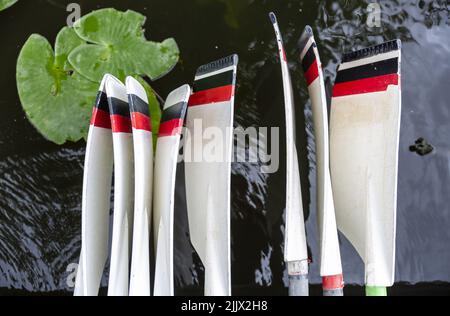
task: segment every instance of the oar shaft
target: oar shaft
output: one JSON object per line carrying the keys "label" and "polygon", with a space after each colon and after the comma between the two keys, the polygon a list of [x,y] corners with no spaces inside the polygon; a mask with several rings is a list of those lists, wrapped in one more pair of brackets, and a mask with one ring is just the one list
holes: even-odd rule
{"label": "oar shaft", "polygon": [[367,286],[367,284],[365,288],[366,294],[366,296],[387,296],[387,289],[386,287],[376,286]]}
{"label": "oar shaft", "polygon": [[289,283],[289,296],[309,296],[309,292],[308,269],[308,260],[304,260],[300,261],[287,262],[288,267]]}
{"label": "oar shaft", "polygon": [[289,296],[309,296],[309,288],[308,275],[290,275],[289,278]]}

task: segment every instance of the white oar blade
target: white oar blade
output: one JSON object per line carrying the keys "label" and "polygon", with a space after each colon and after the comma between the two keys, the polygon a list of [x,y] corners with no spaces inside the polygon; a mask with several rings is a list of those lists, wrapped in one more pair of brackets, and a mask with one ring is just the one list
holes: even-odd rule
{"label": "white oar blade", "polygon": [[174,209],[176,172],[182,128],[186,114],[189,97],[191,93],[191,89],[189,85],[185,85],[173,91],[168,97],[164,109],[161,122],[155,158],[154,221],[153,225],[155,237],[156,260],[154,292],[154,296],[174,296],[174,256],[173,252],[174,224]]}
{"label": "white oar blade", "polygon": [[222,296],[231,295],[230,222],[230,201],[232,142],[234,113],[234,98],[238,58],[236,54],[200,67],[195,78],[194,93],[190,98],[187,119],[187,134],[185,148],[187,205],[191,240],[205,267],[205,295]]}
{"label": "white oar blade", "polygon": [[129,268],[133,218],[134,179],[133,158],[133,145],[132,130],[128,100],[126,88],[119,80],[111,76],[106,83],[106,88],[110,109],[113,137],[115,176],[114,209],[113,234],[112,241],[111,257],[109,279],[108,295],[113,296],[127,296],[129,292]]}
{"label": "white oar blade", "polygon": [[391,286],[394,280],[395,246],[397,191],[398,157],[401,108],[400,75],[400,41],[393,41],[345,55],[343,62],[339,68],[333,94],[331,113],[331,168],[338,226],[354,246],[365,262],[366,272],[366,284],[370,286]]}
{"label": "white oar blade", "polygon": [[316,171],[317,175],[316,179],[317,193],[317,215],[319,231],[319,238],[321,255],[320,258],[320,272],[323,279],[323,283],[324,293],[328,295],[343,295],[343,281],[341,260],[333,196],[330,173],[329,132],[327,103],[324,80],[320,58],[318,50],[311,27],[307,26],[304,31],[299,43],[300,57],[312,104],[312,108],[316,151]]}
{"label": "white oar blade", "polygon": [[295,116],[293,92],[290,74],[283,42],[276,17],[274,13],[269,14],[275,31],[280,55],[283,82],[286,120],[286,143],[287,151],[286,156],[287,160],[286,165],[286,216],[285,249],[284,254],[285,260],[288,266],[288,273],[290,277],[290,295],[308,295],[308,283],[307,279],[308,269],[308,259],[306,237],[304,220],[299,168],[295,136]]}
{"label": "white oar blade", "polygon": [[153,140],[150,113],[147,94],[142,85],[134,78],[128,77],[126,81],[126,85],[131,115],[135,163],[135,196],[133,233],[129,292],[130,296],[151,296],[150,273],[150,228],[152,207],[153,161]]}
{"label": "white oar blade", "polygon": [[75,295],[96,296],[98,293],[108,253],[110,199],[113,165],[113,147],[108,105],[105,88],[105,84],[110,75],[106,75],[102,81],[93,113],[87,143],[84,171],[82,206],[82,251],[76,280]]}

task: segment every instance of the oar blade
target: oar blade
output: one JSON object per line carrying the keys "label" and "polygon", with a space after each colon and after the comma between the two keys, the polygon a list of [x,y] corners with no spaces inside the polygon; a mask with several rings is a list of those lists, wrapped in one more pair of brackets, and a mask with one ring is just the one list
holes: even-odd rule
{"label": "oar blade", "polygon": [[[231,296],[230,249],[230,197],[231,175],[232,143],[234,112],[234,98],[238,59],[237,55],[233,55],[198,68],[194,86],[194,94],[190,97],[187,119],[187,133],[185,150],[187,203],[191,240],[205,267],[205,295]],[[203,139],[204,133],[210,136]]]}
{"label": "oar blade", "polygon": [[133,226],[134,200],[134,183],[133,146],[132,127],[127,93],[126,88],[119,80],[111,76],[106,83],[106,88],[110,110],[113,135],[115,184],[114,187],[114,213],[110,268],[108,292],[108,296],[127,296],[129,293],[129,267]]}
{"label": "oar blade", "polygon": [[391,286],[394,281],[395,246],[399,134],[400,129],[401,107],[400,75],[401,49],[400,41],[393,41],[347,54],[339,68],[334,89],[331,110],[331,169],[338,227],[355,247],[365,263],[366,284],[370,286]]}
{"label": "oar blade", "polygon": [[191,93],[191,89],[189,85],[184,85],[171,93],[168,97],[164,107],[157,144],[155,162],[154,215],[153,225],[156,254],[156,259],[154,293],[155,296],[174,296],[174,291],[174,216],[175,190],[177,163],[178,159],[181,134],[186,114],[188,101]]}
{"label": "oar blade", "polygon": [[323,287],[325,295],[343,295],[343,283],[342,268],[338,236],[335,211],[330,173],[329,132],[327,101],[321,62],[318,49],[314,37],[312,28],[307,25],[299,41],[300,59],[307,85],[312,105],[316,154],[316,178],[317,214],[319,233],[320,253],[320,273],[323,279]]}
{"label": "oar blade", "polygon": [[147,94],[144,88],[137,80],[130,76],[126,80],[126,87],[130,109],[133,134],[135,181],[134,217],[132,247],[131,262],[129,296],[150,296],[151,292],[150,277],[150,227],[152,210],[153,180],[153,141],[150,113]]}
{"label": "oar blade", "polygon": [[286,155],[286,220],[284,255],[288,270],[290,286],[289,292],[291,296],[306,296],[309,294],[308,285],[308,260],[306,236],[302,200],[298,156],[295,138],[295,114],[293,92],[289,68],[282,37],[275,14],[272,11],[269,16],[273,25],[276,36],[280,57],[283,83],[286,121],[286,146],[287,150]]}
{"label": "oar blade", "polygon": [[96,102],[93,112],[87,142],[84,170],[82,204],[82,251],[76,281],[75,296],[97,296],[108,254],[110,198],[113,166],[113,147],[110,117],[105,85],[110,75],[105,75],[101,83]]}

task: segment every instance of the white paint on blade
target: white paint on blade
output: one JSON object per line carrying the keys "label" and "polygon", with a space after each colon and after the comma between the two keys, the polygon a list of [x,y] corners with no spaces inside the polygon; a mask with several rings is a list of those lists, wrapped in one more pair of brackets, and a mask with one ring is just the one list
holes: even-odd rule
{"label": "white paint on blade", "polygon": [[235,66],[231,65],[233,66],[231,66],[217,70],[213,72],[211,72],[201,75],[197,75],[195,78],[195,80],[199,80],[210,77],[215,76],[219,74],[234,70],[235,68]]}
{"label": "white paint on blade", "polygon": [[[191,132],[186,139],[185,154],[193,157],[193,147],[202,148],[213,145],[218,139],[203,140],[203,146],[197,142],[201,142],[203,131],[208,128],[213,127],[222,130],[224,148],[221,158],[221,162],[186,162],[186,190],[191,240],[205,267],[205,296],[231,296],[230,221],[230,197],[231,175],[232,140],[234,112],[234,97],[228,102],[221,102],[200,106],[193,106],[189,107],[187,119],[187,127]],[[204,130],[194,131],[194,120],[202,120]]]}
{"label": "white paint on blade", "polygon": [[99,288],[108,254],[110,198],[113,166],[113,148],[111,130],[97,127],[91,126],[89,130],[86,152],[83,186],[82,211],[82,252],[80,261],[81,265],[80,273],[81,277],[77,276],[77,280],[81,282],[81,285],[77,282],[76,288],[81,289],[82,287],[83,291],[77,291],[76,295],[94,296],[98,295]]}
{"label": "white paint on blade", "polygon": [[[174,209],[176,172],[180,141],[181,135],[158,137],[155,161],[155,171],[154,224],[156,259],[154,293],[155,296],[174,296],[174,273],[173,269],[174,251],[173,247],[174,229]],[[190,86],[185,85],[172,92],[167,99],[164,109],[168,109],[172,106],[183,102],[186,107],[191,91]]]}
{"label": "white paint on blade", "polygon": [[127,94],[129,95],[133,95],[137,96],[142,100],[148,103],[148,97],[144,87],[137,80],[130,76],[126,78],[126,84]]}
{"label": "white paint on blade", "polygon": [[314,40],[312,36],[308,39],[306,46],[303,49],[300,55],[300,59],[303,60],[306,54],[311,46],[314,42]]}
{"label": "white paint on blade", "polygon": [[156,260],[155,275],[154,296],[174,296],[174,290],[173,252],[174,212],[174,197],[176,168],[180,136],[167,136],[165,137],[160,137],[158,141],[155,162],[155,200],[154,207],[155,213],[154,226],[155,237]]}
{"label": "white paint on blade", "polygon": [[369,57],[349,62],[343,63],[339,66],[339,71],[340,71],[360,66],[378,62],[384,60],[401,57],[400,56],[400,52],[397,50],[395,50],[390,52]]}

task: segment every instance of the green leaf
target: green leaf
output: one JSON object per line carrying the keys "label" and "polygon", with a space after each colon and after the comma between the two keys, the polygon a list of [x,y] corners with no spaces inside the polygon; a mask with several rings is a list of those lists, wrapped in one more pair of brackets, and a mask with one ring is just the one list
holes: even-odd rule
{"label": "green leaf", "polygon": [[80,74],[93,81],[100,81],[105,73],[110,73],[123,81],[127,75],[138,75],[147,76],[153,80],[160,78],[173,69],[179,58],[179,49],[174,39],[170,38],[160,43],[145,40],[143,27],[146,17],[134,11],[121,12],[110,8],[95,11],[83,17],[75,23],[74,28],[77,34],[88,43],[77,47],[69,56],[69,61]]}
{"label": "green leaf", "polygon": [[146,91],[148,97],[150,113],[152,122],[152,126],[153,140],[154,147],[156,150],[156,145],[158,137],[160,124],[162,113],[160,105],[154,91],[151,87],[143,78],[138,76],[134,76],[136,80],[140,82]]}
{"label": "green leaf", "polygon": [[18,0],[0,0],[0,11],[2,11],[10,7],[15,4]]}
{"label": "green leaf", "polygon": [[98,84],[86,79],[75,72],[67,61],[67,54],[76,47],[85,42],[78,38],[72,28],[64,27],[56,38],[55,53],[47,39],[37,34],[32,34],[23,47],[18,59],[16,76],[19,95],[23,107],[31,123],[48,139],[58,144],[62,144],[68,141],[77,141],[86,136],[92,109],[95,100]]}

